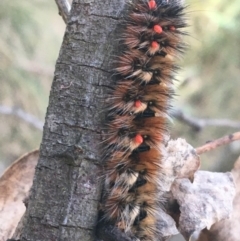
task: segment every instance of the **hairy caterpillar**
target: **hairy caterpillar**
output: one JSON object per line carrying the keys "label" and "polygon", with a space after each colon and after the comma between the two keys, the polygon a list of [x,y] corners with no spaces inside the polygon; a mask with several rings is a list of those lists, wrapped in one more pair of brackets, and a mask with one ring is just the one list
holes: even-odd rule
{"label": "hairy caterpillar", "polygon": [[[105,178],[101,221],[110,224],[116,229],[121,231],[134,240],[149,241],[160,240],[161,236],[158,230],[158,211],[160,207],[159,195],[160,191],[158,173],[161,172],[162,147],[165,141],[167,118],[167,113],[170,107],[170,101],[173,95],[173,85],[174,74],[178,68],[175,62],[177,54],[183,51],[185,47],[181,40],[182,30],[186,25],[183,12],[184,8],[180,3],[161,0],[136,0],[132,5],[123,30],[122,37],[124,49],[123,54],[118,57],[116,71],[116,81],[111,97],[111,102],[109,107],[107,127],[108,131],[104,146],[104,159],[105,163],[104,172]],[[128,240],[126,237],[120,240]]]}

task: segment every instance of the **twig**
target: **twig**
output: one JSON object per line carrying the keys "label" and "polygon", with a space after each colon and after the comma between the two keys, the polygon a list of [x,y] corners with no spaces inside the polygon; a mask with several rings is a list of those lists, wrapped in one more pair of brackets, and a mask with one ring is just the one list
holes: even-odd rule
{"label": "twig", "polygon": [[218,139],[217,140],[211,141],[204,145],[195,149],[197,154],[201,154],[212,150],[220,146],[225,145],[237,140],[240,140],[240,132],[236,132],[234,133],[229,135]]}
{"label": "twig", "polygon": [[32,115],[27,113],[21,109],[17,108],[12,108],[5,106],[0,105],[0,114],[8,115],[12,115],[17,117],[21,119],[30,124],[37,129],[42,131],[43,129],[43,122],[38,119]]}
{"label": "twig", "polygon": [[205,127],[208,126],[229,127],[232,128],[240,128],[240,122],[234,121],[227,119],[202,119],[193,117],[186,115],[183,111],[179,110],[173,110],[170,114],[178,120],[187,124],[192,127],[197,131],[199,131]]}
{"label": "twig", "polygon": [[55,0],[56,3],[58,7],[59,11],[59,15],[62,16],[63,19],[66,24],[67,24],[69,15],[71,8],[70,4],[69,4],[68,0]]}

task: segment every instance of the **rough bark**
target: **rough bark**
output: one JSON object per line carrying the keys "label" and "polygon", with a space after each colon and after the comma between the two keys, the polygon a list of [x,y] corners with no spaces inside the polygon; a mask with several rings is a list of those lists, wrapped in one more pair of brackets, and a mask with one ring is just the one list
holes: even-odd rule
{"label": "rough bark", "polygon": [[104,117],[103,109],[110,83],[110,69],[114,47],[117,43],[115,30],[126,1],[122,0],[109,0],[105,1],[89,0],[74,0],[71,13],[57,63],[49,101],[40,153],[40,159],[36,169],[36,173],[27,208],[21,240],[35,241],[48,240],[73,240],[89,241],[94,239],[94,228],[96,224],[101,185],[99,174],[100,151],[99,144],[101,140],[101,121]]}

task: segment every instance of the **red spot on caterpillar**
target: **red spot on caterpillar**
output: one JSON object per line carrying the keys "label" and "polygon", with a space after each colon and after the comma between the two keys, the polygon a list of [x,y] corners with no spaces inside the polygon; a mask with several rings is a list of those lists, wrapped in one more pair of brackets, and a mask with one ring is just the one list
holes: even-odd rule
{"label": "red spot on caterpillar", "polygon": [[171,26],[170,25],[169,30],[174,31],[176,30],[175,26]]}
{"label": "red spot on caterpillar", "polygon": [[140,100],[136,100],[134,104],[135,107],[138,108],[140,107],[142,103],[141,102]]}
{"label": "red spot on caterpillar", "polygon": [[159,48],[159,44],[155,41],[154,40],[151,44],[151,47],[155,49]]}
{"label": "red spot on caterpillar", "polygon": [[143,143],[143,137],[139,134],[137,134],[134,139],[135,142],[140,145],[141,144]]}
{"label": "red spot on caterpillar", "polygon": [[148,3],[149,8],[152,9],[156,8],[156,2],[154,0],[150,0]]}
{"label": "red spot on caterpillar", "polygon": [[154,29],[155,32],[159,34],[162,33],[163,30],[161,26],[159,25],[154,25],[153,29]]}

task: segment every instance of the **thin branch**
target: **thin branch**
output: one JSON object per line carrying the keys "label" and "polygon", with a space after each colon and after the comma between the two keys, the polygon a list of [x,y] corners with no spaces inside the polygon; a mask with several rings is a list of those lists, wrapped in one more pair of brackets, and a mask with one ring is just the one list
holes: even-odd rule
{"label": "thin branch", "polygon": [[234,133],[229,135],[218,139],[207,143],[207,144],[204,145],[195,149],[197,154],[199,155],[206,152],[213,150],[220,146],[225,145],[237,140],[240,140],[240,132],[236,132]]}
{"label": "thin branch", "polygon": [[208,126],[212,126],[236,128],[240,129],[240,122],[234,121],[227,119],[202,119],[193,117],[186,115],[183,111],[179,110],[173,110],[171,114],[174,117],[178,120],[182,122],[187,124],[192,127],[197,131],[199,131],[205,127]]}
{"label": "thin branch", "polygon": [[17,108],[13,108],[5,106],[0,105],[0,114],[9,115],[15,116],[21,119],[31,125],[37,129],[41,131],[43,130],[43,122],[38,119],[34,116],[30,114],[29,114],[21,109]]}
{"label": "thin branch", "polygon": [[56,3],[58,7],[59,11],[59,15],[62,16],[63,19],[66,24],[67,24],[69,15],[70,13],[71,8],[70,4],[68,0],[55,0]]}

